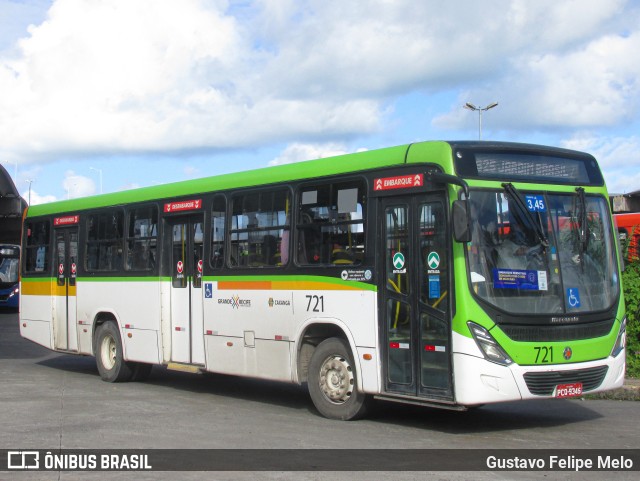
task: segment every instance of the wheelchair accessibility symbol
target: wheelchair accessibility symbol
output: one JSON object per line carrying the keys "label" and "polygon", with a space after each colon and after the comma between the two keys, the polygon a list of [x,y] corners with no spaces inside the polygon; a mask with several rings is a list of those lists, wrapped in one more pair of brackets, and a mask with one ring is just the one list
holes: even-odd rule
{"label": "wheelchair accessibility symbol", "polygon": [[579,290],[576,288],[567,288],[567,301],[570,308],[579,308],[581,305],[580,301]]}

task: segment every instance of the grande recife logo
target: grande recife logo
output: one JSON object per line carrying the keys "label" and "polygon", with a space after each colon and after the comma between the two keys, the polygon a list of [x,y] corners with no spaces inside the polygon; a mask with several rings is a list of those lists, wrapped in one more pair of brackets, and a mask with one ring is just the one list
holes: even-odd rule
{"label": "grande recife logo", "polygon": [[242,299],[237,295],[233,295],[229,298],[222,298],[218,299],[218,305],[226,305],[230,306],[234,309],[245,308],[251,308],[251,299]]}

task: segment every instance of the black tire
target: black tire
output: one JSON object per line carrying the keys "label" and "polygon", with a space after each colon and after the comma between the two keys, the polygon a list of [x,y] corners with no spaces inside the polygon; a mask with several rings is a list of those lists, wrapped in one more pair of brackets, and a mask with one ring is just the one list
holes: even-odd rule
{"label": "black tire", "polygon": [[131,381],[136,382],[141,382],[147,380],[152,370],[153,365],[139,362],[134,363],[128,363],[130,364],[134,364],[133,369],[133,373]]}
{"label": "black tire", "polygon": [[99,373],[102,379],[107,382],[126,382],[132,379],[134,372],[131,363],[124,361],[122,343],[118,328],[114,322],[105,322],[96,329],[95,337],[94,352]]}
{"label": "black tire", "polygon": [[362,417],[366,414],[370,401],[369,396],[357,390],[357,376],[355,366],[349,345],[345,340],[338,338],[331,338],[324,341],[317,346],[310,360],[308,378],[308,387],[311,398],[318,411],[324,416],[331,419],[346,420],[354,420]]}

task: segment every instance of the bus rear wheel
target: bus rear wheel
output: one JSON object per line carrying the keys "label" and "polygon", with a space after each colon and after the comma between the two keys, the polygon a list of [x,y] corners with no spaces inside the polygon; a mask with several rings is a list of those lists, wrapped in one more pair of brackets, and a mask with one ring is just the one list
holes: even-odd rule
{"label": "bus rear wheel", "polygon": [[312,401],[321,414],[329,419],[351,420],[360,418],[366,414],[369,402],[368,396],[357,389],[357,376],[352,354],[347,342],[339,338],[331,338],[324,341],[317,346],[310,360],[308,378],[308,387]]}
{"label": "bus rear wheel", "polygon": [[131,366],[124,360],[122,344],[118,328],[114,322],[106,322],[97,327],[95,338],[95,351],[97,365],[99,373],[102,379],[107,382],[125,382],[132,379],[134,372]]}

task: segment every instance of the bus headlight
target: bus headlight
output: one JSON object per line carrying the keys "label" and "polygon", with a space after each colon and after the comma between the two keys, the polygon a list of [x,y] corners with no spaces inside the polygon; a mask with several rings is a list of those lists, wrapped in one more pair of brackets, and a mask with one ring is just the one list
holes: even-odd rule
{"label": "bus headlight", "polygon": [[511,365],[513,362],[507,354],[495,340],[487,330],[478,324],[469,321],[468,324],[470,331],[476,343],[487,360],[506,366]]}
{"label": "bus headlight", "polygon": [[623,320],[615,343],[611,353],[611,357],[616,357],[620,352],[624,350],[626,343],[626,332],[627,320],[626,315]]}
{"label": "bus headlight", "polygon": [[8,296],[8,298],[11,298],[19,293],[19,288],[17,287],[11,291]]}

